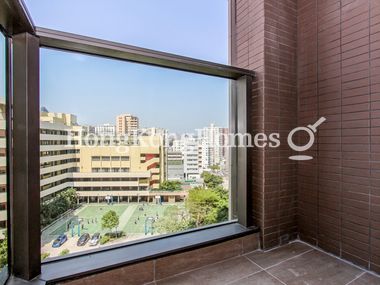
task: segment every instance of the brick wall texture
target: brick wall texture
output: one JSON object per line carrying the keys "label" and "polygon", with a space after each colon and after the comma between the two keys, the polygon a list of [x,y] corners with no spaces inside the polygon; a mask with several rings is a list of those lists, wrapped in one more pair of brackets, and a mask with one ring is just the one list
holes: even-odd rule
{"label": "brick wall texture", "polygon": [[[304,240],[361,266],[380,272],[380,0],[231,0],[231,64],[254,70],[258,73],[250,103],[250,131],[270,133],[274,131],[281,133],[283,148],[274,150],[252,150],[252,170],[253,182],[251,186],[253,208],[252,217],[262,230],[262,247],[269,248],[282,243],[297,236]],[[287,158],[291,153],[284,139],[291,128],[312,124],[323,116],[328,120],[319,128],[315,145],[306,153],[315,159],[304,162],[293,163]],[[299,139],[300,144],[309,138],[301,135]]]}

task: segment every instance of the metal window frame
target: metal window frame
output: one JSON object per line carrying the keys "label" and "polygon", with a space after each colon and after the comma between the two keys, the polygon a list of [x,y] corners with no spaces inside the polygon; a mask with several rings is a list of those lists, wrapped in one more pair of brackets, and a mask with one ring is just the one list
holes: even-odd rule
{"label": "metal window frame", "polygon": [[6,188],[6,207],[7,219],[6,223],[7,239],[8,242],[7,247],[7,258],[8,262],[6,276],[1,276],[1,281],[7,280],[10,272],[9,268],[11,253],[10,247],[11,241],[10,234],[11,236],[10,219],[8,218],[10,215],[10,210],[11,200],[10,194],[11,184],[10,174],[12,169],[11,164],[12,150],[10,141],[8,138],[10,137],[11,123],[10,115],[11,97],[12,92],[11,85],[11,78],[8,76],[11,72],[11,41],[7,35],[5,30],[0,26],[0,33],[4,36],[5,42],[5,76],[6,74],[5,83],[5,124],[6,128],[5,132],[6,140]]}
{"label": "metal window frame", "polygon": [[12,274],[23,279],[31,280],[40,274],[40,156],[40,146],[39,129],[40,125],[39,108],[39,41],[37,37],[27,33],[22,33],[13,36],[13,70],[12,75],[13,83],[13,154],[12,201],[11,207],[12,211],[11,221],[12,235]]}
{"label": "metal window frame", "polygon": [[177,55],[138,47],[100,39],[63,32],[44,28],[36,27],[36,34],[39,38],[41,47],[50,48],[72,52],[75,52],[115,59],[167,68],[218,77],[236,80],[244,76],[255,76],[253,71],[240,68]]}
{"label": "metal window frame", "polygon": [[[22,0],[5,0],[0,3],[0,24],[11,38],[13,53],[13,65],[8,69],[9,82],[13,88],[13,100],[9,107],[9,115],[13,110],[13,129],[9,131],[7,138],[12,146],[14,164],[10,172],[10,195],[11,205],[10,210],[11,242],[11,257],[10,272],[15,276],[29,281],[39,275],[41,271],[40,251],[39,202],[40,191],[39,184],[39,102],[39,48],[42,47],[91,55],[189,72],[230,79],[230,129],[234,132],[247,133],[247,105],[248,97],[251,93],[252,81],[255,75],[253,71],[191,58],[132,46],[43,28],[35,28],[24,5]],[[234,192],[231,196],[232,211],[230,217],[237,217],[237,222],[245,227],[252,226],[249,213],[247,163],[248,165],[247,148],[231,148],[231,188]]]}

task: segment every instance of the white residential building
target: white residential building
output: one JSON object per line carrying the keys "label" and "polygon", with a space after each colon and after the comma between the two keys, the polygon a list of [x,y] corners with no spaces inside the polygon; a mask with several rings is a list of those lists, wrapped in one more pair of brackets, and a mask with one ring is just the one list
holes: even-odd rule
{"label": "white residential building", "polygon": [[107,124],[102,124],[104,125],[99,125],[95,127],[95,134],[99,136],[115,136],[116,134],[116,127],[115,125]]}
{"label": "white residential building", "polygon": [[228,129],[215,126],[214,124],[209,124],[211,125],[198,130],[198,137],[186,137],[172,142],[171,151],[182,153],[184,164],[184,175],[186,180],[193,180],[199,178],[203,171],[209,171],[211,166],[216,165],[220,166],[223,171],[227,163],[228,150],[225,146],[226,135],[228,134]]}
{"label": "white residential building", "polygon": [[207,169],[211,166],[216,165],[221,165],[225,164],[226,158],[226,148],[224,147],[225,139],[225,135],[227,135],[227,129],[215,126],[214,124],[210,124],[210,126],[204,128],[199,131],[199,139],[200,145],[202,149],[202,155],[200,158],[200,165],[202,166],[203,170]]}
{"label": "white residential building", "polygon": [[175,180],[180,181],[184,179],[184,165],[182,152],[170,151],[168,151],[167,156],[167,164],[166,162],[167,168],[167,179],[170,180]]}
{"label": "white residential building", "polygon": [[185,180],[195,180],[200,178],[201,173],[198,166],[198,140],[194,138],[187,138],[183,140],[182,139],[183,145],[183,151],[184,171]]}
{"label": "white residential building", "polygon": [[182,152],[183,154],[184,148],[184,140],[174,140],[171,147],[172,151],[177,152]]}

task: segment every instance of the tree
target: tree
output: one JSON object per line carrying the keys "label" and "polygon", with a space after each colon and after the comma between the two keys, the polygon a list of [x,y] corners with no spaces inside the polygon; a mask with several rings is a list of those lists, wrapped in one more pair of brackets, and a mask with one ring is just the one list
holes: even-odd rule
{"label": "tree", "polygon": [[155,221],[155,228],[158,232],[162,234],[171,233],[175,233],[183,231],[194,227],[195,225],[189,217],[186,212],[181,209],[175,205],[170,205],[165,209],[163,217]]}
{"label": "tree", "polygon": [[182,190],[181,183],[180,181],[165,181],[160,184],[160,190],[167,191],[180,191]]}
{"label": "tree", "polygon": [[4,239],[0,240],[0,269],[1,269],[8,264],[8,247],[7,234],[8,233],[4,232]]}
{"label": "tree", "polygon": [[117,228],[119,224],[119,218],[115,211],[111,210],[109,211],[103,215],[101,222],[102,222],[102,229],[108,229],[112,231],[112,229]]}
{"label": "tree", "polygon": [[220,186],[213,189],[199,187],[190,190],[186,202],[186,207],[190,215],[190,218],[196,227],[202,226],[210,224],[222,222],[228,220],[228,192]]}
{"label": "tree", "polygon": [[219,186],[211,190],[213,191],[219,196],[219,200],[217,204],[218,211],[217,214],[217,220],[218,222],[227,221],[228,219],[229,196],[229,195],[228,191],[221,186]]}
{"label": "tree", "polygon": [[155,227],[157,231],[158,232],[162,234],[171,233],[175,233],[190,229],[194,227],[189,219],[181,219],[170,217],[164,217],[155,222]]}
{"label": "tree", "polygon": [[68,205],[70,208],[74,208],[77,204],[77,202],[78,196],[75,188],[70,188],[64,191],[59,194],[58,195],[65,199],[67,201]]}
{"label": "tree", "polygon": [[41,215],[41,226],[44,227],[50,224],[58,217],[67,211],[76,207],[77,203],[77,194],[75,188],[70,188],[61,192],[55,197],[49,201],[41,204],[40,217]]}
{"label": "tree", "polygon": [[59,256],[64,256],[69,254],[71,252],[67,249],[63,249],[59,254]]}
{"label": "tree", "polygon": [[190,190],[186,202],[186,206],[192,219],[197,227],[210,224],[217,222],[219,197],[213,190],[202,188],[195,188]]}
{"label": "tree", "polygon": [[214,171],[220,170],[220,166],[218,165],[214,165],[210,166],[210,168],[213,172]]}
{"label": "tree", "polygon": [[213,174],[212,174],[209,172],[203,172],[201,176],[203,178],[205,186],[210,189],[215,188],[222,185],[223,183],[223,178],[220,176]]}

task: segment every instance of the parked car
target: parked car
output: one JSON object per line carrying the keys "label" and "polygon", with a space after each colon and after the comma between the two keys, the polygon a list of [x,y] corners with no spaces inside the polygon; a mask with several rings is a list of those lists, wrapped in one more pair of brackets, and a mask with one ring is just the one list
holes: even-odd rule
{"label": "parked car", "polygon": [[100,239],[101,238],[100,233],[95,233],[91,238],[89,242],[90,247],[91,246],[95,246],[99,243]]}
{"label": "parked car", "polygon": [[87,233],[85,233],[81,235],[77,242],[77,246],[83,246],[87,243],[90,238],[90,235]]}
{"label": "parked car", "polygon": [[54,248],[58,248],[67,241],[67,235],[63,234],[59,235],[53,242],[52,247]]}

